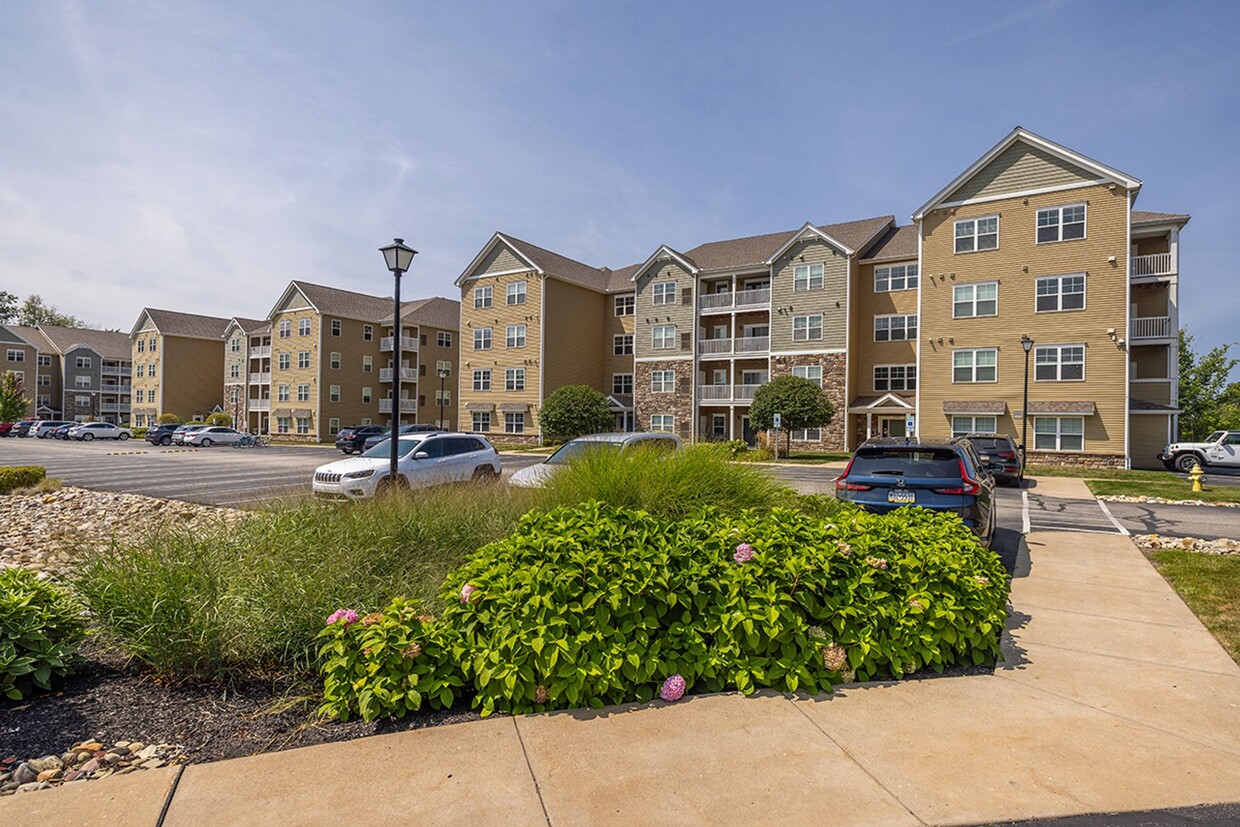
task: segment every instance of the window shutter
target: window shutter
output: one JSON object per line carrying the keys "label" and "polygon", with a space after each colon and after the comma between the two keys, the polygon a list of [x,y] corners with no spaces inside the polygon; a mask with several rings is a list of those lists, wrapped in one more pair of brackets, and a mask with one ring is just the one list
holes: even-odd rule
{"label": "window shutter", "polygon": [[678,435],[683,439],[687,440],[689,437],[689,423],[682,419],[677,426]]}
{"label": "window shutter", "polygon": [[423,377],[427,375],[426,370],[426,365],[422,363],[419,367],[419,376],[423,376]]}
{"label": "window shutter", "polygon": [[690,349],[691,345],[690,338],[691,334],[687,332],[681,333],[680,350],[686,350]]}
{"label": "window shutter", "polygon": [[426,334],[421,334],[420,337],[420,345],[425,346],[427,343],[427,338]]}
{"label": "window shutter", "polygon": [[681,301],[682,305],[692,305],[692,289],[687,287],[681,289]]}
{"label": "window shutter", "polygon": [[418,407],[426,407],[426,395],[418,395]]}
{"label": "window shutter", "polygon": [[688,394],[691,390],[690,381],[688,377],[680,377],[678,384],[678,389],[680,393]]}

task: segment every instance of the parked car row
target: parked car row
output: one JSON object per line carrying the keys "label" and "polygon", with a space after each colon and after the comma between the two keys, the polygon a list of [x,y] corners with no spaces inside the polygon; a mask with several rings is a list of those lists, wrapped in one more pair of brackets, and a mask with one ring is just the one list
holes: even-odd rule
{"label": "parked car row", "polygon": [[[362,426],[348,426],[341,429],[337,434],[335,446],[345,454],[361,453],[390,438],[391,430],[387,427],[379,425],[364,425]],[[432,433],[442,431],[438,427],[427,424],[411,424],[401,426],[399,430],[400,435],[416,433]]]}
{"label": "parked car row", "polygon": [[129,429],[107,422],[83,422],[56,420],[24,420],[17,423],[0,423],[0,436],[36,438],[72,439],[82,441],[91,441],[98,439],[128,440],[133,434]]}

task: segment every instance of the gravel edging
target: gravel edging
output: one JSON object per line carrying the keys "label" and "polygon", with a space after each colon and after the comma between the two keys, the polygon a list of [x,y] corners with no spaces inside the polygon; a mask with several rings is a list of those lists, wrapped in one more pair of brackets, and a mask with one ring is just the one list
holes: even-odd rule
{"label": "gravel edging", "polygon": [[1183,500],[1148,496],[1114,495],[1096,495],[1096,500],[1111,502],[1145,504],[1159,504],[1216,507],[1235,508],[1240,507],[1240,503],[1230,502],[1210,502],[1194,499],[1187,499]]}
{"label": "gravel edging", "polygon": [[1131,539],[1142,550],[1168,550],[1185,551],[1216,556],[1240,555],[1240,541],[1225,538],[1211,540],[1188,537],[1166,537],[1155,534],[1147,535],[1132,535]]}

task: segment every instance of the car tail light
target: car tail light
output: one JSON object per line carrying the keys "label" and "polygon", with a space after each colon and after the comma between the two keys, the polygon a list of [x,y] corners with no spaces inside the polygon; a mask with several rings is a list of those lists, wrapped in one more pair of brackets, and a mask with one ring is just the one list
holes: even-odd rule
{"label": "car tail light", "polygon": [[1008,459],[1012,460],[1016,459],[1016,452],[1006,451],[1004,452],[1000,452],[996,455],[1003,459]]}
{"label": "car tail light", "polygon": [[958,460],[962,482],[961,486],[954,487],[938,488],[933,489],[936,493],[956,495],[976,495],[980,493],[981,488],[980,483],[974,480],[968,476],[963,460]]}
{"label": "car tail light", "polygon": [[847,478],[855,460],[855,455],[850,461],[843,473],[836,479],[835,484],[836,490],[855,491],[862,491],[871,490],[872,486],[868,485],[848,482]]}

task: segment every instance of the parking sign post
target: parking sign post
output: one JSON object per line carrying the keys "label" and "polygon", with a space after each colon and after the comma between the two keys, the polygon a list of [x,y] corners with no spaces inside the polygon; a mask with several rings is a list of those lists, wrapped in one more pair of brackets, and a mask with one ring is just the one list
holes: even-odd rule
{"label": "parking sign post", "polygon": [[782,425],[782,415],[778,412],[773,415],[773,428],[775,432],[775,437],[773,441],[774,449],[774,459],[778,461],[778,449],[779,435]]}

